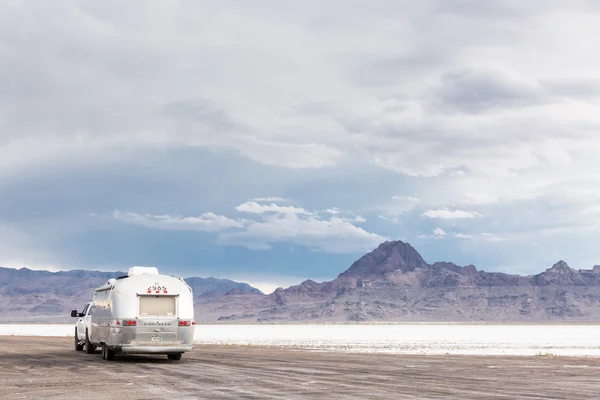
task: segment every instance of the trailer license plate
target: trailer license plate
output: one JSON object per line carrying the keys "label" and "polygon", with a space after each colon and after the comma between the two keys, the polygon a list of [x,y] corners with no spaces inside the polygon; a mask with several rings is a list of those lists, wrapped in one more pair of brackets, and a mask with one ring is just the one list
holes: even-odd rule
{"label": "trailer license plate", "polygon": [[152,342],[162,342],[163,338],[160,336],[152,336],[151,339]]}

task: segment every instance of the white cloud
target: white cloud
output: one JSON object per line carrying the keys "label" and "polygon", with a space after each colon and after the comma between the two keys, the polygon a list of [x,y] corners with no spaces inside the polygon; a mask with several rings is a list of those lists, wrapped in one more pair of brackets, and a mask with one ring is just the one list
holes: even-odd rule
{"label": "white cloud", "polygon": [[431,232],[433,233],[428,235],[422,234],[417,235],[418,238],[423,239],[442,239],[447,236],[447,233],[442,229],[438,227]]}
{"label": "white cloud", "polygon": [[391,198],[375,208],[377,210],[382,212],[390,219],[395,219],[399,215],[410,211],[416,207],[421,201],[419,198],[412,196],[400,196],[396,195]]}
{"label": "white cloud", "polygon": [[366,219],[360,216],[356,216],[354,220],[355,222],[359,223],[363,223],[367,221]]}
{"label": "white cloud", "polygon": [[280,206],[275,203],[272,203],[268,205],[264,205],[253,201],[250,201],[236,207],[236,210],[240,212],[258,214],[270,213],[285,214],[311,214],[304,209],[299,207],[289,206]]}
{"label": "white cloud", "polygon": [[383,220],[385,221],[392,222],[396,224],[399,222],[398,218],[394,217],[389,218],[385,216],[381,215],[379,215],[378,218]]}
{"label": "white cloud", "polygon": [[267,205],[263,205],[253,202],[248,202],[235,208],[239,211],[261,215],[261,220],[250,223],[244,231],[222,233],[219,238],[220,244],[241,245],[254,249],[269,249],[273,243],[282,242],[300,244],[317,250],[335,253],[340,253],[362,251],[371,249],[387,239],[383,236],[369,232],[352,224],[365,219],[357,216],[354,221],[339,217],[339,211],[336,207],[324,211],[332,216],[328,219],[320,219],[316,213],[307,212],[304,208],[288,206],[280,206],[274,203]]}
{"label": "white cloud", "polygon": [[420,199],[416,197],[410,196],[393,196],[392,198],[393,200],[404,201],[413,203],[417,203],[420,202]]}
{"label": "white cloud", "polygon": [[433,230],[434,237],[435,236],[441,238],[445,237],[447,235],[445,231],[442,229],[438,227]]}
{"label": "white cloud", "polygon": [[257,198],[251,199],[251,201],[260,202],[287,202],[288,200],[284,198],[278,197],[261,197]]}
{"label": "white cloud", "polygon": [[459,233],[455,233],[453,236],[460,239],[470,239],[474,236],[467,234]]}
{"label": "white cloud", "polygon": [[142,226],[148,228],[166,230],[184,230],[197,231],[216,232],[232,228],[240,228],[244,227],[244,221],[236,220],[212,213],[206,213],[202,214],[198,217],[184,217],[165,215],[161,215],[139,214],[131,212],[122,212],[117,210],[113,212],[113,217],[118,220],[125,223]]}
{"label": "white cloud", "polygon": [[453,219],[470,219],[483,216],[476,212],[471,212],[459,210],[450,210],[446,208],[442,208],[444,209],[429,210],[422,214],[423,217],[434,219],[444,219],[448,220]]}
{"label": "white cloud", "polygon": [[241,245],[253,249],[270,249],[273,243],[294,243],[325,252],[336,253],[358,252],[369,251],[388,239],[380,235],[372,233],[354,225],[348,220],[336,217],[332,217],[326,220],[322,220],[310,215],[300,215],[296,213],[264,215],[261,221],[251,224],[243,232],[229,232],[220,234],[219,238],[220,244],[235,245]]}
{"label": "white cloud", "polygon": [[163,230],[221,232],[218,239],[219,243],[225,245],[240,245],[251,249],[262,250],[270,249],[273,243],[290,243],[302,245],[319,251],[335,253],[362,252],[370,250],[389,238],[365,230],[354,225],[355,222],[366,221],[363,217],[356,217],[353,221],[333,214],[327,219],[318,218],[317,213],[311,213],[300,207],[280,206],[275,203],[265,205],[250,201],[236,207],[237,211],[255,215],[258,220],[234,219],[212,213],[205,213],[197,217],[182,217],[178,216],[141,214],[129,212],[114,211],[112,217],[122,222],[152,229],[159,229]]}
{"label": "white cloud", "polygon": [[500,235],[491,233],[481,233],[480,237],[485,241],[490,242],[503,242],[508,240],[504,237]]}
{"label": "white cloud", "polygon": [[470,204],[488,204],[493,203],[498,201],[498,198],[488,193],[465,193],[464,198],[465,196],[465,203]]}

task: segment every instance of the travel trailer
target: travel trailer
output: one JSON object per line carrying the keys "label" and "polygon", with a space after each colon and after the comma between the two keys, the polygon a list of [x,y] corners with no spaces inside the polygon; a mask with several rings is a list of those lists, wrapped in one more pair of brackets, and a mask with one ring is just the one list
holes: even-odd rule
{"label": "travel trailer", "polygon": [[74,309],[70,316],[79,318],[75,328],[75,350],[81,351],[85,348],[88,353],[94,353],[97,347],[102,348],[102,359],[113,360],[116,353],[137,354],[166,354],[170,360],[180,360],[183,353],[192,349],[195,329],[193,297],[192,289],[183,279],[161,274],[155,267],[131,267],[127,275],[112,279],[96,289],[92,301],[86,305],[81,313]]}

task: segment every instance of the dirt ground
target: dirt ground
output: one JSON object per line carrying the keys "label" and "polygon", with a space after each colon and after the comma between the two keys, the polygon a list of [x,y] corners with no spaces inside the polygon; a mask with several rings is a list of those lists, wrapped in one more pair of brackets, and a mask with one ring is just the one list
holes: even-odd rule
{"label": "dirt ground", "polygon": [[600,398],[600,359],[544,356],[531,357],[433,356],[358,354],[234,346],[198,346],[179,361],[170,361],[164,356],[117,356],[116,361],[103,361],[99,352],[93,355],[73,351],[72,338],[0,337],[0,399],[191,399],[472,399],[583,399]]}

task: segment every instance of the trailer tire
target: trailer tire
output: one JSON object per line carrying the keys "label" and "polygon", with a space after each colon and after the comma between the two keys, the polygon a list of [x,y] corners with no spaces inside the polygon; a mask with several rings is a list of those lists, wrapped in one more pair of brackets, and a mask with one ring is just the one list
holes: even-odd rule
{"label": "trailer tire", "polygon": [[84,345],[79,343],[77,328],[75,328],[74,341],[74,346],[76,351],[82,351],[84,346]]}
{"label": "trailer tire", "polygon": [[182,354],[183,353],[177,353],[175,354],[169,354],[167,355],[169,360],[177,360],[175,361],[181,360]]}
{"label": "trailer tire", "polygon": [[111,361],[115,359],[115,351],[107,348],[107,352],[106,359],[109,361]]}
{"label": "trailer tire", "polygon": [[86,351],[88,354],[92,354],[95,353],[96,348],[97,347],[91,344],[93,343],[90,342],[87,329],[86,328],[85,341],[85,345]]}
{"label": "trailer tire", "polygon": [[111,361],[114,360],[115,356],[115,351],[108,348],[109,347],[105,344],[107,343],[102,343],[102,356],[103,360]]}

